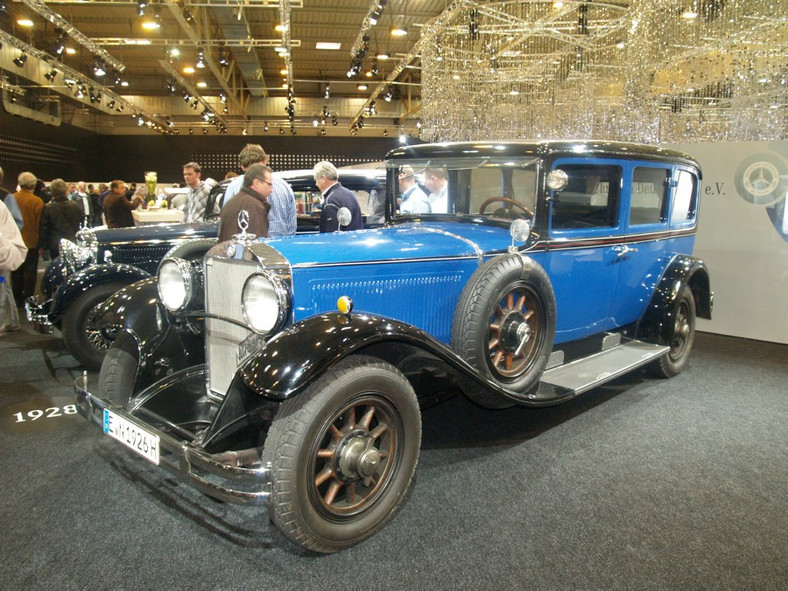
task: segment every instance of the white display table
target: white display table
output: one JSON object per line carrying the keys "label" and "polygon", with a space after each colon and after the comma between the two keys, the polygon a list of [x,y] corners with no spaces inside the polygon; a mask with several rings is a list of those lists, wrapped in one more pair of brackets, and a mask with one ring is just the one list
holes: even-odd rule
{"label": "white display table", "polygon": [[144,210],[139,208],[131,212],[136,225],[141,225],[163,223],[176,223],[183,222],[185,216],[185,212],[177,209],[159,209],[155,208]]}

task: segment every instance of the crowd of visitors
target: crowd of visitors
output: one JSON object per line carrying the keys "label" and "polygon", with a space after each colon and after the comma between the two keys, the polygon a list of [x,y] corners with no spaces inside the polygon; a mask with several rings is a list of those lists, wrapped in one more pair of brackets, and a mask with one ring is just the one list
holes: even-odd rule
{"label": "crowd of visitors", "polygon": [[[133,210],[147,205],[149,196],[146,186],[115,179],[109,183],[89,184],[82,181],[68,183],[59,177],[47,184],[30,170],[18,174],[16,191],[2,189],[3,171],[0,167],[0,336],[9,331],[19,330],[18,308],[35,292],[40,257],[46,260],[59,256],[61,239],[74,241],[80,228],[102,226],[118,228],[134,226]],[[233,180],[226,188],[222,199],[211,198],[211,190],[217,183],[211,179],[202,179],[202,167],[194,161],[184,164],[182,170],[184,183],[170,202],[170,207],[184,211],[184,222],[199,222],[215,215],[220,218],[219,239],[227,239],[243,230],[258,237],[285,237],[295,234],[298,209],[293,191],[289,184],[273,174],[268,165],[269,157],[259,144],[246,144],[239,154],[239,164],[244,174],[228,173],[224,178]],[[341,186],[336,168],[328,161],[316,163],[313,172],[314,180],[321,193],[320,232],[362,228],[362,212],[354,193]],[[351,213],[351,224],[340,228],[336,213],[345,206]],[[376,194],[370,215],[383,218],[382,199]],[[240,217],[249,220],[239,227]],[[239,216],[243,209],[247,216]]]}

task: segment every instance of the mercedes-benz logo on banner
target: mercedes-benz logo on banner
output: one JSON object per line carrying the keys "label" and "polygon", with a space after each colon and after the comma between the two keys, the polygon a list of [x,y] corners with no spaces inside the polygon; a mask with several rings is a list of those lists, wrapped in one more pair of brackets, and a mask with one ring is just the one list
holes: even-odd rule
{"label": "mercedes-benz logo on banner", "polygon": [[249,214],[247,210],[241,210],[238,215],[237,222],[242,235],[246,235],[246,231],[249,226]]}

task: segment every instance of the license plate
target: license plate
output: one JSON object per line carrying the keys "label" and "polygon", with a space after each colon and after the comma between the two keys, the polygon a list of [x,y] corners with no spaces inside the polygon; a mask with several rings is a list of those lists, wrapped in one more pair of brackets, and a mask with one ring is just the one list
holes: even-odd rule
{"label": "license plate", "polygon": [[159,437],[145,430],[105,408],[103,420],[103,432],[119,441],[140,455],[157,465],[159,464]]}

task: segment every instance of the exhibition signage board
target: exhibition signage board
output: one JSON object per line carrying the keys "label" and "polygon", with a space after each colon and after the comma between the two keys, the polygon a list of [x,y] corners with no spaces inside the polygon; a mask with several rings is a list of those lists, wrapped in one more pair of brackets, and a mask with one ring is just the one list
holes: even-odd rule
{"label": "exhibition signage board", "polygon": [[762,141],[758,142],[721,142],[710,144],[670,144],[666,147],[690,153],[702,166],[701,212],[694,253],[705,262],[710,270],[715,292],[713,320],[699,319],[697,329],[720,334],[788,344],[788,218],[785,213],[788,184],[788,141]]}

